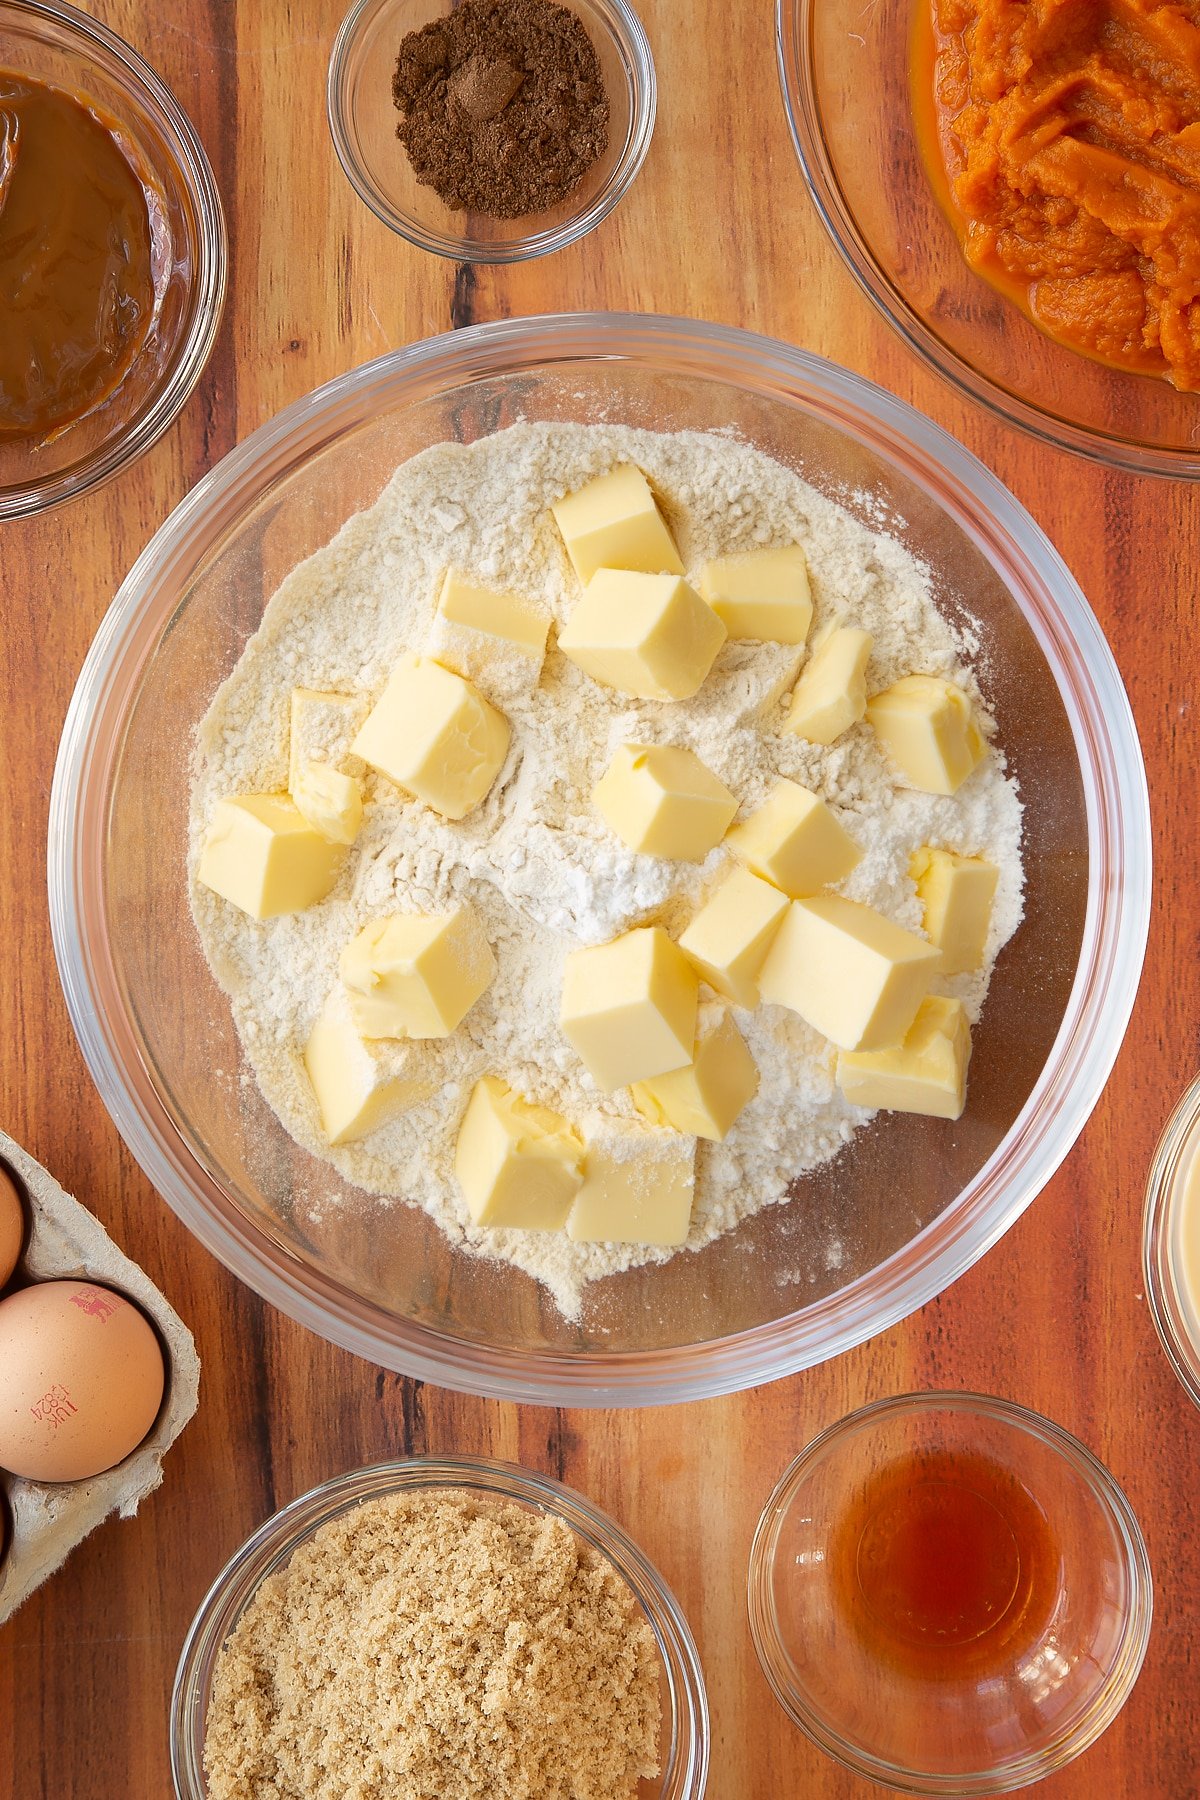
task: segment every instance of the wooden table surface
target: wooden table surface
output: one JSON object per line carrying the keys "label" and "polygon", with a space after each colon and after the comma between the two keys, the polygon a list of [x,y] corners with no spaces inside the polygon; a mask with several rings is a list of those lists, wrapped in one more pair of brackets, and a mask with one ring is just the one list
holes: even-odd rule
{"label": "wooden table surface", "polygon": [[[167,1800],[167,1702],[179,1647],[195,1606],[224,1559],[267,1514],[315,1482],[365,1461],[411,1451],[490,1453],[563,1475],[623,1521],[673,1585],[698,1637],[712,1709],[712,1800],[845,1799],[881,1792],[838,1769],[788,1723],[761,1677],[744,1619],[744,1574],[753,1525],[776,1476],[812,1434],[864,1400],[915,1388],[961,1385],[1012,1397],[1057,1419],[1099,1453],[1126,1488],[1143,1524],[1158,1580],[1154,1633],[1141,1681],[1120,1719],[1092,1752],[1043,1787],[1048,1800],[1185,1800],[1200,1793],[1200,1709],[1195,1705],[1200,1586],[1196,1467],[1200,1422],[1161,1355],[1141,1288],[1139,1224],[1145,1173],[1162,1122],[1197,1062],[1200,992],[1195,955],[1200,913],[1191,828],[1195,762],[1192,632],[1200,495],[1184,485],[1115,476],[1032,443],[972,413],[917,363],[857,293],[809,204],[786,131],[775,74],[771,0],[639,0],[660,72],[660,117],[647,165],[615,216],[573,249],[513,270],[461,269],[398,241],[355,199],[336,162],[324,120],[324,79],[341,0],[95,0],[94,10],[147,56],[191,113],[211,157],[230,220],[232,282],[215,356],[179,423],[136,467],[85,501],[2,531],[0,561],[6,644],[0,745],[0,1074],[4,1125],[94,1210],[193,1326],[204,1365],[200,1412],[166,1461],[164,1485],[133,1522],[108,1522],[0,1632],[0,1795],[20,1800]],[[194,1243],[133,1164],[95,1094],[69,1025],[53,962],[45,890],[45,828],[54,750],[77,671],[114,590],[151,533],[211,464],[285,404],[377,353],[473,320],[588,307],[678,312],[773,333],[866,373],[947,425],[1007,481],[1061,549],[1108,632],[1128,684],[1150,772],[1159,880],[1142,993],[1117,1068],[1083,1137],[1048,1190],[984,1262],[904,1325],[824,1367],[738,1398],[650,1412],[561,1412],[478,1401],[404,1381],[332,1348],[263,1304]]]}

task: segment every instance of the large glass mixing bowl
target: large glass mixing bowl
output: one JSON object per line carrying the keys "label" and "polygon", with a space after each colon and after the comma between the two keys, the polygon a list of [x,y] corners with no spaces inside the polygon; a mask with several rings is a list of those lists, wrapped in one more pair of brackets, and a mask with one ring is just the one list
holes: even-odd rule
{"label": "large glass mixing bowl", "polygon": [[[736,1390],[826,1359],[903,1318],[971,1266],[1017,1218],[1063,1160],[1097,1099],[1124,1033],[1144,952],[1151,880],[1148,805],[1136,731],[1114,661],[1096,621],[1062,561],[1020,505],[974,458],[927,420],[864,380],[787,346],[722,327],[665,318],[583,315],[504,321],[418,344],[346,375],[281,414],[223,460],[176,510],[133,567],[94,641],[68,713],[54,779],[49,836],[51,914],[59,966],[74,1026],[107,1108],[149,1178],[203,1244],[275,1305],[334,1341],[386,1366],[448,1386],[545,1404],[653,1403]],[[281,577],[378,495],[396,465],[432,443],[490,434],[519,419],[588,421],[603,417],[657,429],[714,428],[740,433],[871,523],[894,533],[927,564],[941,605],[979,620],[990,701],[1025,804],[1026,920],[1000,959],[975,1045],[968,1110],[960,1124],[884,1115],[797,1192],[705,1249],[598,1283],[580,1322],[565,1322],[529,1276],[455,1250],[421,1210],[365,1196],[337,1205],[341,1177],[294,1145],[251,1082],[242,1082],[230,1007],[207,968],[187,910],[185,844],[192,729],[237,659]]]}

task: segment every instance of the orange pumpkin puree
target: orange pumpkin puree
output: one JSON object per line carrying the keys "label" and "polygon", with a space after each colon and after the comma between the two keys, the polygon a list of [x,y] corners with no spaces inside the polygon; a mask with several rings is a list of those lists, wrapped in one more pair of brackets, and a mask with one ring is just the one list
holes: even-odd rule
{"label": "orange pumpkin puree", "polygon": [[915,68],[918,124],[936,179],[972,266],[1015,299],[1043,330],[1073,348],[1126,369],[1167,376],[1180,390],[1200,390],[1200,0],[919,0]]}

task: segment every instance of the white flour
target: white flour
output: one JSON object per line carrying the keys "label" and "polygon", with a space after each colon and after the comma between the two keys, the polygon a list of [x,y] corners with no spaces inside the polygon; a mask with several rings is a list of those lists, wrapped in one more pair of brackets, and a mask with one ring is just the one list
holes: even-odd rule
{"label": "white flour", "polygon": [[[935,610],[924,569],[895,541],[869,530],[778,463],[734,440],[688,432],[664,436],[616,426],[519,425],[471,446],[439,445],[401,466],[378,502],[288,576],[200,726],[191,811],[191,906],[209,962],[231,1000],[244,1051],[262,1091],[294,1139],[362,1189],[419,1203],[466,1250],[512,1262],[544,1282],[568,1317],[578,1314],[586,1281],[671,1254],[638,1246],[573,1245],[565,1236],[473,1228],[451,1171],[457,1127],[474,1081],[490,1072],[577,1122],[590,1112],[635,1116],[627,1095],[600,1096],[557,1024],[564,954],[655,918],[677,933],[728,858],[719,848],[699,867],[634,856],[608,830],[589,797],[618,744],[630,740],[689,744],[751,810],[781,774],[797,779],[834,803],[865,854],[841,890],[917,930],[922,916],[907,869],[911,852],[926,842],[989,857],[1001,870],[984,972],[943,982],[978,1018],[995,955],[1022,919],[1021,802],[995,751],[951,799],[897,788],[865,724],[825,750],[776,729],[805,651],[773,644],[729,642],[694,700],[669,704],[633,701],[596,684],[550,646],[540,685],[524,694],[505,666],[491,694],[513,725],[509,760],[484,804],[461,823],[448,823],[377,776],[366,779],[367,824],[333,895],[307,912],[258,923],[195,882],[194,866],[216,799],[237,792],[282,790],[287,783],[289,699],[294,686],[378,695],[399,653],[430,646],[438,579],[449,562],[469,577],[541,598],[562,622],[579,593],[548,504],[619,461],[637,462],[661,494],[690,578],[711,555],[799,540],[809,560],[815,606],[813,636],[840,616],[872,632],[871,692],[912,671],[952,674],[974,687],[969,660],[980,647]],[[437,1096],[361,1143],[329,1149],[300,1059],[308,1034],[335,980],[339,951],[367,919],[394,911],[436,910],[465,897],[477,908],[498,961],[498,978],[452,1038],[426,1044]],[[691,1249],[784,1197],[791,1180],[832,1156],[871,1115],[846,1103],[834,1084],[831,1046],[784,1008],[736,1014],[759,1068],[762,1086],[723,1144],[699,1143]]]}

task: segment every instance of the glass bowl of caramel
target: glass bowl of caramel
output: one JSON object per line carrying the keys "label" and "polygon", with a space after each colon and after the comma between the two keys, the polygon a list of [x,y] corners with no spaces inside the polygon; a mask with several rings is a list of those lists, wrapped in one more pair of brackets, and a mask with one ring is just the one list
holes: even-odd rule
{"label": "glass bowl of caramel", "polygon": [[133,49],[98,21],[56,0],[0,0],[0,314],[0,519],[29,515],[89,492],[138,458],[177,417],[207,361],[220,320],[226,277],[226,235],[215,179],[195,131],[172,94]]}
{"label": "glass bowl of caramel", "polygon": [[[1058,52],[1046,36],[1043,60],[1029,71],[1030,103],[1022,142],[1037,156],[1036,89],[1050,108],[1054,55],[1070,55],[1079,74],[1071,89],[1081,118],[1055,117],[1044,126],[1062,163],[1055,232],[1024,211],[1014,189],[1007,240],[983,219],[971,222],[956,202],[957,124],[967,98],[961,50],[978,15],[982,59],[1012,31],[1028,32],[1036,59],[1042,22],[1035,8],[1003,8],[991,0],[951,7],[943,0],[864,6],[857,0],[777,0],[777,48],[784,103],[805,181],[835,246],[860,287],[913,351],[964,397],[1035,437],[1119,470],[1200,479],[1200,394],[1173,387],[1161,356],[1142,341],[1143,309],[1152,337],[1157,331],[1152,260],[1098,228],[1098,215],[1128,213],[1116,230],[1137,234],[1136,210],[1170,212],[1168,191],[1179,175],[1200,180],[1200,163],[1179,126],[1194,115],[1182,69],[1133,37],[1127,104],[1112,104],[1123,50],[1102,41],[1110,12],[1104,8],[1077,8]],[[1141,119],[1167,120],[1174,108],[1177,127],[1126,144]],[[1025,268],[1027,280],[1007,279],[1000,254]],[[1186,190],[1176,186],[1178,218],[1189,216]],[[977,65],[980,82],[1000,81],[999,73]],[[1166,70],[1164,90],[1154,92],[1154,67]],[[981,164],[972,192],[990,191]],[[1097,103],[1091,127],[1081,120],[1090,98]],[[1177,335],[1191,338],[1185,306]],[[1009,64],[1022,67],[1024,38]],[[1094,354],[1077,346],[1091,337]]]}
{"label": "glass bowl of caramel", "polygon": [[[426,35],[453,16],[448,0],[356,0],[340,27],[331,53],[327,85],[327,112],[334,145],[344,173],[361,200],[385,225],[415,246],[459,262],[505,264],[525,261],[572,245],[602,222],[629,191],[649,151],[656,115],[656,75],[645,28],[627,0],[565,0],[565,7],[546,7],[547,14],[566,12],[592,48],[592,70],[608,103],[602,146],[580,157],[578,178],[563,192],[529,151],[529,139],[537,140],[536,109],[545,102],[546,77],[532,68],[523,81],[519,70],[481,50],[449,77],[449,97],[424,122],[437,135],[472,135],[470,161],[487,155],[487,134],[498,135],[500,167],[526,176],[531,205],[498,197],[499,213],[468,187],[443,198],[445,156],[415,160],[397,133],[416,123],[421,107],[399,112],[404,86],[398,66],[402,45],[416,61],[430,58]],[[523,8],[514,0],[509,13],[519,15]]]}
{"label": "glass bowl of caramel", "polygon": [[1112,1476],[1082,1444],[1049,1420],[1007,1401],[957,1391],[887,1398],[854,1412],[818,1436],[788,1468],[763,1511],[751,1550],[748,1594],[751,1629],[764,1673],[785,1711],[821,1749],[858,1774],[911,1794],[963,1796],[1007,1793],[1053,1774],[1087,1749],[1116,1718],[1137,1680],[1148,1644],[1153,1606],[1150,1562],[1133,1509]]}

